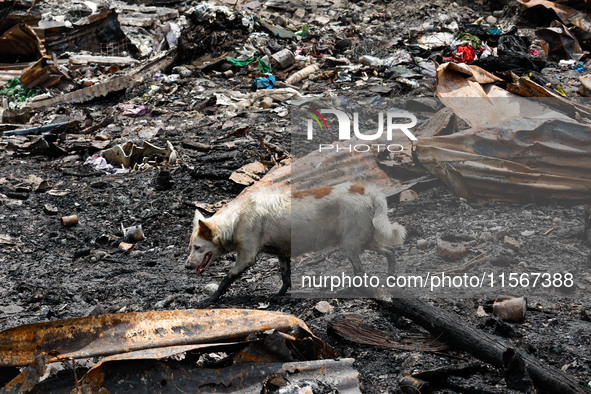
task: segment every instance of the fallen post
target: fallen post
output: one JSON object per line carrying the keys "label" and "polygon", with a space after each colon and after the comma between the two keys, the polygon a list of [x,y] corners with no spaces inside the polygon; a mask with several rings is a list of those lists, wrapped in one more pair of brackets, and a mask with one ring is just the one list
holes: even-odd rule
{"label": "fallen post", "polygon": [[[469,326],[457,316],[418,299],[412,298],[401,298],[396,300],[376,299],[377,303],[393,312],[408,318],[425,329],[433,336],[439,340],[452,346],[459,350],[465,351],[479,359],[498,368],[504,368],[503,354],[512,346],[499,338]],[[523,360],[525,367],[536,387],[543,388],[543,391],[565,394],[590,394],[591,390],[579,385],[578,381],[564,373],[544,364],[534,357],[515,348],[516,353],[520,355]]]}

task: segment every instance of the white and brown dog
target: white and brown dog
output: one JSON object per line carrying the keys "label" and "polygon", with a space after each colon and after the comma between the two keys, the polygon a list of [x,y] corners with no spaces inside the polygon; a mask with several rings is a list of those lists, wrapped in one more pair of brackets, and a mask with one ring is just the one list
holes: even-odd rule
{"label": "white and brown dog", "polygon": [[341,245],[346,255],[352,263],[355,275],[364,274],[359,255],[365,250],[374,250],[387,256],[389,274],[393,274],[395,261],[392,247],[403,244],[406,233],[405,229],[397,223],[391,224],[388,218],[386,198],[376,187],[346,183],[333,187],[325,187],[296,191],[264,191],[251,194],[244,200],[230,204],[208,220],[196,209],[190,243],[190,254],[185,267],[195,269],[198,276],[213,260],[227,253],[237,252],[237,262],[220,284],[210,301],[215,302],[239,276],[255,263],[257,255],[262,252],[276,255],[279,261],[283,284],[277,295],[284,295],[291,286],[291,256],[297,256],[304,253]]}

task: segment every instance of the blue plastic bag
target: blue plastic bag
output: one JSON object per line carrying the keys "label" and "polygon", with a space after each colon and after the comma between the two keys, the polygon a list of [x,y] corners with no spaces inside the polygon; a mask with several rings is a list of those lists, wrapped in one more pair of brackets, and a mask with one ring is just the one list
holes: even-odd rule
{"label": "blue plastic bag", "polygon": [[274,86],[275,82],[275,78],[273,75],[269,75],[265,77],[259,77],[255,78],[254,83],[253,81],[252,87],[257,90],[260,89],[272,89]]}

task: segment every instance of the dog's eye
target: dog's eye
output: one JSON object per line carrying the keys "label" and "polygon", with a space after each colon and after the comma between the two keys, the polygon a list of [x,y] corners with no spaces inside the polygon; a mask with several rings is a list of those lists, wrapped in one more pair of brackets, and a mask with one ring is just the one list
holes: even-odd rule
{"label": "dog's eye", "polygon": [[194,249],[196,251],[198,251],[202,248],[199,246],[195,246]]}

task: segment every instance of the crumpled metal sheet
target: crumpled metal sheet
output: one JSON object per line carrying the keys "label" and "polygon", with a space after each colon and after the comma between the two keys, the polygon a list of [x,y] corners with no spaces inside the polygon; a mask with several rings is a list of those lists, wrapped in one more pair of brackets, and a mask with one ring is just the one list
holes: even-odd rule
{"label": "crumpled metal sheet", "polygon": [[536,30],[536,35],[544,41],[543,48],[548,55],[556,54],[561,55],[567,54],[572,60],[579,61],[584,56],[588,54],[588,51],[583,51],[577,39],[569,30],[566,26],[559,21],[553,21],[550,27]]}
{"label": "crumpled metal sheet", "polygon": [[[358,373],[352,366],[354,359],[346,358],[337,360],[317,360],[300,362],[274,363],[242,363],[219,369],[205,368],[198,368],[185,361],[166,360],[162,361],[148,361],[142,360],[106,363],[94,383],[81,381],[78,386],[83,393],[197,393],[259,394],[263,392],[263,387],[271,378],[282,377],[287,385],[282,387],[286,392],[300,392],[297,388],[311,383],[323,387],[328,387],[341,394],[360,394]],[[63,377],[51,381],[43,382],[34,387],[37,394],[56,394],[55,387],[68,386]],[[72,388],[72,393],[76,393],[76,389]]]}
{"label": "crumpled metal sheet", "polygon": [[414,185],[403,186],[401,182],[391,178],[382,170],[378,167],[376,156],[370,153],[351,153],[342,151],[328,154],[311,153],[299,159],[295,167],[296,176],[292,177],[294,162],[280,167],[274,167],[259,181],[243,190],[233,201],[239,201],[245,198],[251,193],[262,189],[291,187],[291,185],[296,185],[298,189],[304,189],[325,186],[334,186],[346,182],[357,182],[375,185],[388,195],[400,192],[409,188]]}
{"label": "crumpled metal sheet", "polygon": [[[437,69],[437,75],[436,94],[446,106],[452,108],[455,113],[472,127],[476,127],[496,122],[500,118],[521,117],[520,106],[515,106],[514,101],[508,99],[495,101],[485,99],[491,97],[520,97],[495,86],[491,83],[503,81],[501,79],[476,66],[471,65],[450,63],[441,64]],[[466,98],[463,104],[459,98]]]}
{"label": "crumpled metal sheet", "polygon": [[31,27],[25,24],[18,24],[2,34],[0,37],[0,53],[7,55],[30,56],[36,59],[46,56],[46,49],[39,37]]}
{"label": "crumpled metal sheet", "polygon": [[546,200],[554,199],[571,202],[585,202],[591,195],[591,127],[569,119],[513,118],[506,121],[467,130],[453,135],[421,139],[414,153],[416,159],[433,175],[441,178],[455,194],[473,201],[483,201],[494,199],[519,202],[529,200],[532,195],[537,199]]}
{"label": "crumpled metal sheet", "polygon": [[207,343],[222,343],[244,341],[250,334],[273,330],[287,332],[306,343],[310,342],[314,344],[317,358],[326,358],[334,356],[334,350],[312,334],[303,321],[292,316],[280,313],[255,310],[227,309],[207,310],[187,310],[100,315],[25,325],[0,331],[0,367],[29,365],[40,354],[48,354],[52,356],[51,362],[65,360],[117,354],[147,349]]}
{"label": "crumpled metal sheet", "polygon": [[566,24],[572,24],[588,32],[591,32],[591,15],[587,13],[557,2],[553,2],[545,0],[517,0],[523,7],[527,9],[538,6],[553,10],[561,21]]}
{"label": "crumpled metal sheet", "polygon": [[[466,121],[473,128],[450,135],[419,139],[413,157],[425,167],[429,173],[442,179],[455,194],[473,201],[484,201],[491,199],[514,201],[529,200],[531,196],[544,200],[556,199],[571,202],[586,202],[591,194],[591,126],[591,109],[582,105],[570,102],[528,79],[509,74],[507,87],[511,92],[476,77],[455,66],[441,65],[437,71],[437,94],[445,105],[453,110],[456,115]],[[530,96],[524,97],[514,93]]]}

